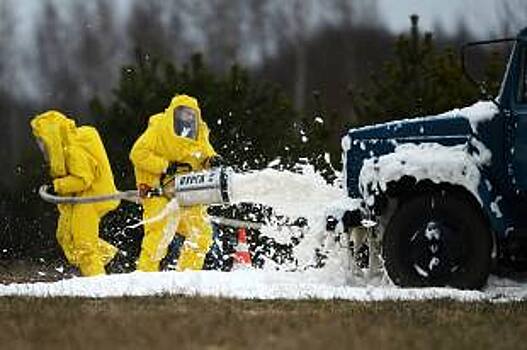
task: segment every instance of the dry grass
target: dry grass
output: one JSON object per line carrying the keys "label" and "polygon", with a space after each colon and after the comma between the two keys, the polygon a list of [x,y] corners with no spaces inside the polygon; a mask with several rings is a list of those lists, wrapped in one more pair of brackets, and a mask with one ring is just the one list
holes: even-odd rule
{"label": "dry grass", "polygon": [[[524,347],[527,330],[527,302],[501,304],[479,303],[463,303],[450,301],[365,303],[338,301],[244,301],[210,298],[164,297],[99,299],[65,298],[46,299],[5,297],[0,299],[0,349],[250,349],[323,349],[328,350],[344,348],[373,349],[377,350],[418,348],[435,349],[519,349]],[[21,263],[0,265],[0,282],[5,283],[44,280],[54,280],[70,277],[75,271],[58,272],[56,267]]]}
{"label": "dry grass", "polygon": [[0,346],[7,349],[180,349],[309,349],[369,348],[380,349],[405,349],[409,348],[450,349],[480,348],[509,349],[522,348],[527,330],[527,303],[491,304],[464,304],[450,301],[361,303],[337,301],[241,301],[210,298],[167,297],[104,299],[99,300],[71,298],[39,299],[31,298],[0,298]]}

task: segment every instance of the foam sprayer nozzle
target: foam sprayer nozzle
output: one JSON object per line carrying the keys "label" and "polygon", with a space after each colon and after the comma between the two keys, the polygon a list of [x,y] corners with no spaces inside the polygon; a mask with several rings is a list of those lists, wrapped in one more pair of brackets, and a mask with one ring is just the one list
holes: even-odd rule
{"label": "foam sprayer nozzle", "polygon": [[170,194],[178,199],[178,203],[182,206],[220,204],[228,203],[231,199],[230,190],[232,171],[233,170],[229,168],[220,167],[204,171],[196,172],[174,176],[174,180],[171,184],[172,188],[165,189],[165,194]]}

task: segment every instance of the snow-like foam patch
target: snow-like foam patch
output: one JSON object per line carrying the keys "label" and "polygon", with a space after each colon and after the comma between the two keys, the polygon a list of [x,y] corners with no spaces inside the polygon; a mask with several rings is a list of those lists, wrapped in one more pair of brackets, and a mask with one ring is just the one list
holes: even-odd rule
{"label": "snow-like foam patch", "polygon": [[467,151],[465,145],[453,146],[449,147],[434,143],[408,144],[397,145],[394,152],[379,157],[365,160],[359,178],[359,182],[363,192],[369,204],[373,199],[373,193],[369,193],[369,189],[374,192],[378,188],[384,192],[389,182],[398,180],[404,176],[412,176],[418,181],[426,179],[438,183],[449,183],[464,186],[478,198],[478,188],[480,179],[479,162],[488,160],[490,156],[484,156],[473,157]]}
{"label": "snow-like foam patch", "polygon": [[[472,105],[461,108],[457,108],[435,115],[421,117],[409,119],[400,119],[385,123],[384,125],[397,127],[405,123],[410,123],[428,120],[443,119],[446,117],[462,117],[468,120],[474,133],[477,133],[477,128],[479,123],[491,120],[497,115],[499,111],[497,106],[492,101],[478,101]],[[351,146],[348,135],[341,140],[342,148],[345,151],[349,150]],[[371,125],[367,125],[354,130],[366,130],[376,128],[376,124]]]}
{"label": "snow-like foam patch", "polygon": [[[295,262],[278,265],[270,261],[263,266],[265,270],[301,270],[313,265],[315,257],[315,249],[322,247],[326,239],[326,217],[331,214],[336,216],[355,203],[350,203],[344,191],[338,184],[332,186],[326,182],[321,175],[315,172],[313,167],[309,165],[299,167],[300,172],[280,171],[271,168],[242,174],[234,174],[231,180],[232,187],[231,192],[232,202],[250,202],[263,204],[272,207],[275,215],[282,215],[294,220],[301,217],[307,219],[308,227],[301,233],[303,237],[293,249]],[[293,236],[299,237],[299,230],[283,229],[270,223],[261,229],[262,233],[281,243],[288,243]],[[327,273],[336,274],[335,268],[326,266]]]}
{"label": "snow-like foam patch", "polygon": [[331,186],[323,179],[321,175],[315,172],[312,166],[304,166],[301,173],[296,173],[289,171],[280,171],[270,168],[259,171],[232,175],[232,202],[250,202],[259,203],[273,207],[274,211],[278,214],[294,217],[318,216],[327,206],[345,197],[343,190],[337,186]]}
{"label": "snow-like foam patch", "polygon": [[471,126],[472,131],[476,134],[477,132],[477,128],[480,123],[492,120],[499,112],[498,107],[491,101],[479,101],[469,106],[461,108],[457,108],[435,116],[425,117],[428,118],[442,118],[446,116],[451,116],[456,117],[460,116],[467,119]]}
{"label": "snow-like foam patch", "polygon": [[278,299],[300,300],[305,299],[333,299],[363,301],[447,299],[472,302],[485,301],[496,301],[501,302],[527,300],[527,287],[515,282],[504,280],[491,280],[491,284],[483,291],[462,291],[449,288],[435,288],[403,289],[392,286],[380,286],[356,287],[346,285],[345,280],[328,275],[319,271],[305,272],[269,272],[253,270],[222,272],[213,271],[145,273],[141,272],[126,274],[95,277],[82,277],[50,283],[40,283],[0,285],[0,296],[63,297],[87,297],[94,298],[134,296],[181,295],[263,300]]}
{"label": "snow-like foam patch", "polygon": [[458,110],[454,110],[450,113],[458,114],[468,119],[471,125],[471,127],[474,133],[477,133],[477,127],[479,123],[491,120],[499,111],[497,107],[493,102],[489,101],[480,101],[470,106]]}

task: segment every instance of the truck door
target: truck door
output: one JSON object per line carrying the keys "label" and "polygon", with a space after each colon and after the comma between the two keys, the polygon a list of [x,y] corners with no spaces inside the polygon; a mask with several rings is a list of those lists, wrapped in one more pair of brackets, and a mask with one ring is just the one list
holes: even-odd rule
{"label": "truck door", "polygon": [[[517,190],[527,194],[527,49],[525,45],[521,45],[521,49],[518,52],[518,64],[513,71],[517,72],[516,91],[513,104],[513,109],[509,127],[512,128],[513,133],[512,152],[513,183]],[[507,153],[509,150],[505,150]]]}

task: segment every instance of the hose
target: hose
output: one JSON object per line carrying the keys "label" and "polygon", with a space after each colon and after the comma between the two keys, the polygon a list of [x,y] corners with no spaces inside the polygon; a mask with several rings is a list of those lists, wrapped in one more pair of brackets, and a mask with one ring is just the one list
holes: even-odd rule
{"label": "hose", "polygon": [[123,200],[130,201],[135,203],[139,202],[140,197],[139,195],[139,191],[135,190],[131,190],[122,192],[117,192],[113,194],[85,197],[77,197],[59,196],[54,194],[48,193],[51,186],[47,185],[42,185],[39,189],[39,195],[44,201],[55,204],[84,204],[101,202],[108,201],[119,200]]}

